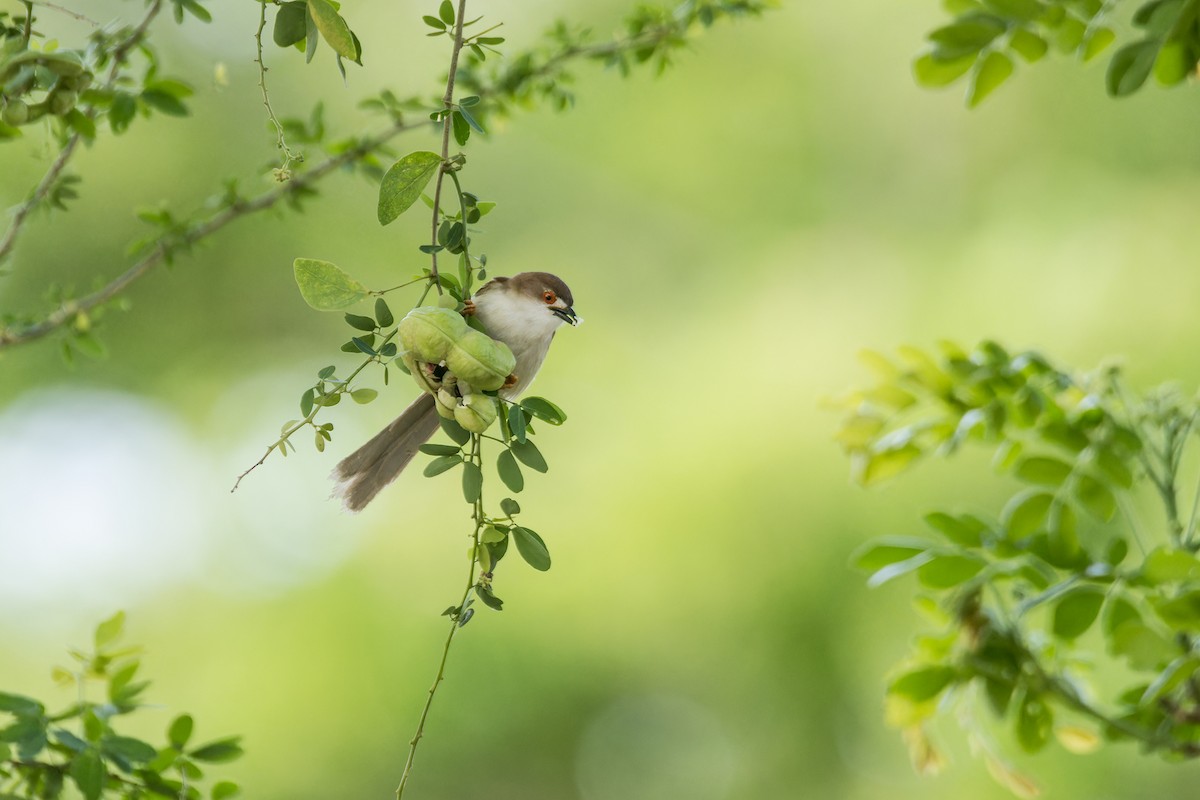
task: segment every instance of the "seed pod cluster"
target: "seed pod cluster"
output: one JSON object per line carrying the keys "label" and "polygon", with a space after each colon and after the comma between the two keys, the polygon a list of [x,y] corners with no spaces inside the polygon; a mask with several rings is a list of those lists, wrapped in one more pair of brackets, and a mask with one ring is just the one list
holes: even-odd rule
{"label": "seed pod cluster", "polygon": [[420,387],[435,396],[437,412],[445,418],[452,418],[469,431],[482,433],[494,422],[498,414],[497,399],[483,392],[499,390],[515,367],[515,358],[507,346],[469,327],[461,315],[451,309],[435,306],[422,306],[411,311],[399,322],[398,331],[402,349],[401,357]]}
{"label": "seed pod cluster", "polygon": [[[93,75],[85,66],[79,55],[72,51],[48,52],[25,50],[0,62],[0,118],[5,124],[16,127],[33,122],[45,116],[65,116],[75,108],[81,95],[92,83]],[[35,93],[42,96],[35,101]]]}

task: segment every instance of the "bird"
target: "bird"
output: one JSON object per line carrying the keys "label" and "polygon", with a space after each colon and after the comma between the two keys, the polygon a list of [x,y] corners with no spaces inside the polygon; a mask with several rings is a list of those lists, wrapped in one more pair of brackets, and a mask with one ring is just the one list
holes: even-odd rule
{"label": "bird", "polygon": [[[540,369],[556,332],[563,324],[578,325],[581,321],[574,309],[574,299],[569,287],[558,277],[548,272],[522,272],[509,277],[494,277],[478,289],[472,298],[465,302],[464,315],[474,315],[488,336],[508,345],[517,364],[498,395],[511,401],[527,389]],[[398,477],[426,441],[438,430],[440,418],[436,411],[433,394],[423,393],[392,422],[365,444],[338,463],[331,476],[335,483],[333,496],[340,498],[346,511],[359,512],[384,488]]]}

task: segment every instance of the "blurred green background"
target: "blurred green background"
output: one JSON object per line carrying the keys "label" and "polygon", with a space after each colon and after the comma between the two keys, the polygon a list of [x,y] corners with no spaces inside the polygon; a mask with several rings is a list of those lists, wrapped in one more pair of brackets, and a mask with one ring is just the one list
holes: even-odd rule
{"label": "blurred green background", "polygon": [[[993,337],[1083,366],[1120,354],[1137,383],[1197,384],[1200,110],[1189,88],[1113,102],[1103,96],[1101,68],[1057,60],[1020,73],[977,112],[966,113],[957,88],[940,95],[916,89],[907,66],[924,33],[940,20],[936,2],[789,3],[763,20],[716,28],[661,79],[580,68],[575,111],[524,113],[470,148],[465,188],[500,204],[476,238],[495,274],[550,269],[570,283],[586,325],[561,332],[535,389],[567,409],[569,424],[538,437],[552,471],[532,478],[519,500],[555,558],[544,576],[511,559],[496,577],[505,612],[480,612],[457,640],[409,789],[413,800],[567,798],[584,800],[1005,797],[948,722],[938,732],[955,762],[940,779],[914,776],[899,738],[881,722],[884,676],[918,626],[905,584],[870,592],[846,565],[849,552],[873,534],[917,532],[930,505],[991,512],[1003,494],[980,457],[934,466],[876,492],[851,487],[824,400],[869,377],[854,359],[859,349]],[[112,357],[66,369],[51,342],[6,351],[0,368],[0,687],[69,702],[47,675],[102,617],[125,607],[162,709],[143,712],[142,732],[158,732],[181,709],[195,712],[202,738],[242,732],[249,757],[226,770],[254,799],[383,798],[393,792],[445,631],[441,610],[458,601],[468,520],[456,481],[409,474],[360,517],[343,516],[327,498],[330,467],[407,403],[414,388],[396,380],[372,406],[333,408],[334,442],[326,452],[271,459],[231,496],[233,478],[260,456],[320,366],[349,364],[340,315],[311,312],[292,285],[293,257],[331,259],[374,287],[396,284],[419,268],[424,214],[379,228],[373,187],[354,177],[333,177],[305,213],[247,219],[133,288],[131,313],[109,315],[102,332]],[[186,214],[230,175],[257,192],[273,155],[251,64],[257,4],[213,3],[213,25],[159,26],[167,67],[197,84],[194,119],[155,118],[80,155],[84,194],[71,214],[37,219],[0,284],[0,310],[29,309],[52,280],[80,286],[123,269],[125,245],[145,232],[130,209],[166,204]],[[375,125],[354,103],[382,87],[436,94],[446,42],[426,38],[416,21],[433,3],[344,3],[365,53],[344,89],[325,49],[307,69],[294,52],[268,51],[275,108],[298,117],[324,97],[331,126],[347,134]],[[1038,777],[1050,798],[1185,797],[1200,771],[1141,757],[1128,745],[1083,758],[1055,748],[1015,763]],[[616,0],[575,4],[498,0],[479,10],[503,23],[509,53],[531,42],[555,14],[607,31],[627,6]],[[34,136],[0,147],[0,203],[15,205],[44,169],[49,150]],[[92,17],[138,13],[138,3],[88,3]],[[398,144],[405,151],[434,145],[423,133]],[[46,14],[65,35],[83,30]]]}

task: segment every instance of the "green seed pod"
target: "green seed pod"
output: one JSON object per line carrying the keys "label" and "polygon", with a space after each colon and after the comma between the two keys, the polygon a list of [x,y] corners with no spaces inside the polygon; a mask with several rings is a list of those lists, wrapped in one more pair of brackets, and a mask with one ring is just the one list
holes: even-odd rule
{"label": "green seed pod", "polygon": [[416,360],[437,364],[446,359],[448,353],[455,341],[467,331],[466,322],[461,316],[452,310],[431,306],[424,306],[411,310],[401,321],[398,327],[401,344],[404,350],[412,355]]}
{"label": "green seed pod", "polygon": [[482,333],[473,329],[467,329],[465,333],[455,341],[446,358],[447,368],[461,379],[482,390],[496,390],[501,388],[515,367],[515,359],[510,349],[504,344],[494,340]]}
{"label": "green seed pod", "polygon": [[20,99],[9,100],[0,116],[4,123],[13,126],[19,126],[25,124],[29,118],[29,106]]}
{"label": "green seed pod", "polygon": [[465,429],[474,433],[483,433],[495,420],[498,414],[497,403],[494,397],[479,393],[464,396],[461,401],[454,409],[454,420]]}
{"label": "green seed pod", "polygon": [[56,116],[60,116],[68,113],[75,105],[78,99],[78,94],[74,90],[64,89],[57,89],[50,94],[48,99],[51,112]]}
{"label": "green seed pod", "polygon": [[440,294],[438,297],[437,303],[439,307],[457,311],[460,305],[459,301],[449,294]]}
{"label": "green seed pod", "polygon": [[456,416],[455,411],[458,401],[456,397],[445,389],[440,389],[435,396],[435,405],[437,413],[442,417],[448,419],[455,419]]}

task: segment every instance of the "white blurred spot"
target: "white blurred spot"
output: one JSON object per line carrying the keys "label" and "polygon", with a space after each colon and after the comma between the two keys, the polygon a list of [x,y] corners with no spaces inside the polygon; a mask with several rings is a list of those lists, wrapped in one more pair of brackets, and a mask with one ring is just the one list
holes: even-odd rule
{"label": "white blurred spot", "polygon": [[693,701],[679,696],[647,695],[622,698],[598,715],[584,733],[577,756],[576,775],[583,800],[719,800],[728,796],[736,770],[736,759],[732,745],[713,714]]}
{"label": "white blurred spot", "polygon": [[219,433],[207,435],[186,425],[167,409],[145,398],[110,391],[61,389],[31,392],[0,412],[0,607],[21,608],[20,624],[28,627],[89,624],[118,608],[131,609],[168,589],[198,584],[227,593],[269,595],[329,574],[356,548],[362,526],[353,526],[328,497],[327,473],[334,459],[271,457],[233,496],[228,492],[237,474],[259,457],[278,427],[234,414],[220,419]]}

